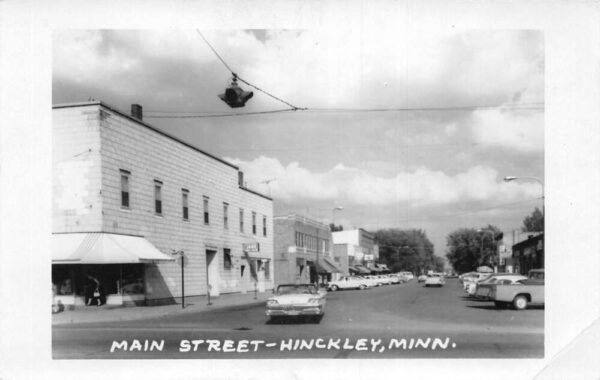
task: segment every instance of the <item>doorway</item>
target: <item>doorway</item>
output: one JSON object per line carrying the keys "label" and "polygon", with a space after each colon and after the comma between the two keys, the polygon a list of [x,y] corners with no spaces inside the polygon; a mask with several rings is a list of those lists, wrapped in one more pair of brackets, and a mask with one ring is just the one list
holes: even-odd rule
{"label": "doorway", "polygon": [[210,296],[219,296],[219,275],[217,255],[217,250],[206,250],[206,270],[207,288]]}

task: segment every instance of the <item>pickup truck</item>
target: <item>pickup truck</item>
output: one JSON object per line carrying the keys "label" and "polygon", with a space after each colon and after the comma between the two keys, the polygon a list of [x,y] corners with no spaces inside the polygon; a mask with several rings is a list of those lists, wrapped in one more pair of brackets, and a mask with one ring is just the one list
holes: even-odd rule
{"label": "pickup truck", "polygon": [[513,284],[495,284],[490,287],[489,299],[494,301],[496,307],[503,308],[511,305],[518,310],[523,310],[527,308],[529,304],[544,304],[544,269],[535,269],[529,271],[528,278],[517,282]]}

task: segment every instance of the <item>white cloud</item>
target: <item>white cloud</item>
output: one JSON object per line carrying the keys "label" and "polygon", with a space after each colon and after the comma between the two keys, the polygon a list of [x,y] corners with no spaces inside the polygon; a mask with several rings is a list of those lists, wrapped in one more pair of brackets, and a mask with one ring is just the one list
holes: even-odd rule
{"label": "white cloud", "polygon": [[416,207],[441,205],[461,202],[484,201],[494,201],[494,203],[532,199],[540,196],[539,186],[534,183],[504,183],[495,169],[489,167],[475,166],[464,172],[451,176],[439,171],[433,171],[427,168],[420,168],[412,172],[401,172],[389,177],[378,176],[357,168],[349,167],[339,164],[325,172],[314,173],[294,162],[284,166],[277,159],[262,156],[252,161],[248,162],[230,158],[225,159],[239,166],[244,173],[249,186],[264,191],[268,190],[262,182],[268,179],[277,179],[269,184],[273,198],[289,203],[307,201],[320,201],[324,200],[341,201],[347,204],[382,206],[406,202]]}
{"label": "white cloud", "polygon": [[474,112],[471,127],[471,131],[476,142],[486,146],[497,146],[510,148],[525,152],[539,151],[543,151],[544,147],[544,114],[540,112],[529,112],[523,113],[512,111],[501,110],[482,110]]}

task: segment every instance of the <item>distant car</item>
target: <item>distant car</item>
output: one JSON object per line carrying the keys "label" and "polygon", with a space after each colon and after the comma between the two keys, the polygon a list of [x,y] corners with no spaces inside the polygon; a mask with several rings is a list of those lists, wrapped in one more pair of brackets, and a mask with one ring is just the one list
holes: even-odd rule
{"label": "distant car", "polygon": [[266,315],[270,317],[272,321],[279,318],[301,316],[309,317],[318,322],[325,313],[326,301],[326,290],[319,290],[315,284],[283,284],[278,286],[272,297],[268,299],[266,306]]}
{"label": "distant car", "polygon": [[328,283],[328,290],[335,291],[345,289],[359,289],[361,290],[366,289],[371,286],[374,286],[371,281],[359,276],[344,276],[338,280],[332,281]]}
{"label": "distant car", "polygon": [[420,282],[425,282],[427,279],[427,275],[420,275],[419,277],[418,275],[417,281]]}
{"label": "distant car", "polygon": [[413,280],[414,276],[412,272],[408,272],[404,271],[406,272],[401,272],[400,274],[405,276],[407,279],[407,281]]}
{"label": "distant car", "polygon": [[387,282],[383,280],[376,275],[365,275],[364,278],[371,281],[370,282],[371,286],[381,286],[385,284]]}
{"label": "distant car", "polygon": [[403,278],[396,274],[388,274],[387,277],[391,280],[392,284],[399,284],[405,282],[405,278]]}
{"label": "distant car", "polygon": [[425,281],[425,287],[433,286],[437,286],[440,287],[444,285],[445,281],[444,276],[438,273],[433,273],[429,275],[428,275]]}

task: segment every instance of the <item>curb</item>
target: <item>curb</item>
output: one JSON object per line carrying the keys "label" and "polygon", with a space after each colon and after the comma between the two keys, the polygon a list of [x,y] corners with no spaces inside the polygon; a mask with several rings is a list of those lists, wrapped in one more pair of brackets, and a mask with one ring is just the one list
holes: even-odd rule
{"label": "curb", "polygon": [[200,308],[187,308],[170,310],[154,314],[152,313],[137,315],[134,312],[139,310],[132,308],[131,313],[127,313],[123,315],[97,319],[98,320],[81,320],[73,319],[62,321],[52,321],[52,326],[62,326],[76,324],[87,324],[113,322],[128,321],[144,320],[156,318],[162,318],[173,315],[193,313],[204,313],[218,310],[235,309],[241,307],[250,307],[263,305],[266,303],[266,300],[252,300],[252,302],[248,302],[225,305],[204,305]]}

